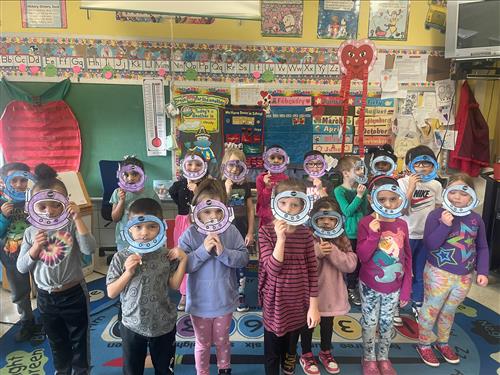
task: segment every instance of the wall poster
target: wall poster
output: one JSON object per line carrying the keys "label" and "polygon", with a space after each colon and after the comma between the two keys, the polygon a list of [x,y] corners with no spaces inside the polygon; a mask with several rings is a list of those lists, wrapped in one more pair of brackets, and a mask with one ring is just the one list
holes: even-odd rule
{"label": "wall poster", "polygon": [[357,34],[360,0],[320,0],[318,15],[318,38],[335,39],[357,39]]}
{"label": "wall poster", "polygon": [[407,40],[409,17],[410,0],[379,0],[370,2],[369,24],[368,33],[369,39],[382,40]]}

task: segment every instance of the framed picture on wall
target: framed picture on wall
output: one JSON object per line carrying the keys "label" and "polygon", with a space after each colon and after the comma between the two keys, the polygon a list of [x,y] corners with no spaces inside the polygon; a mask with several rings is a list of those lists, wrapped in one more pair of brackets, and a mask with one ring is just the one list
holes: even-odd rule
{"label": "framed picture on wall", "polygon": [[261,0],[261,12],[262,16],[261,21],[261,26],[262,36],[281,36],[298,37],[302,36],[303,24],[303,0]]}
{"label": "framed picture on wall", "polygon": [[376,1],[370,0],[370,8],[368,34],[369,39],[380,40],[407,40],[408,32],[409,14],[410,0],[388,0]]}
{"label": "framed picture on wall", "polygon": [[21,10],[22,28],[67,28],[67,21],[66,0],[21,0]]}
{"label": "framed picture on wall", "polygon": [[318,14],[318,27],[317,32],[318,38],[333,39],[357,39],[358,20],[360,1],[358,0],[320,0]]}

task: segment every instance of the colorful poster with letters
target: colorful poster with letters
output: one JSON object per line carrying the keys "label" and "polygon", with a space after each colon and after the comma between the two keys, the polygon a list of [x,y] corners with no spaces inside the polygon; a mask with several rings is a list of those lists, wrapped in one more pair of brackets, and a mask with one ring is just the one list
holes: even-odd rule
{"label": "colorful poster with letters", "polygon": [[318,16],[318,38],[335,39],[357,39],[357,33],[360,0],[320,0]]}
{"label": "colorful poster with letters", "polygon": [[370,9],[368,35],[369,39],[382,40],[407,40],[410,0],[378,0],[376,1],[370,1]]}
{"label": "colorful poster with letters", "polygon": [[262,16],[261,23],[262,36],[281,36],[298,37],[302,36],[303,24],[303,0],[261,0],[261,12]]}

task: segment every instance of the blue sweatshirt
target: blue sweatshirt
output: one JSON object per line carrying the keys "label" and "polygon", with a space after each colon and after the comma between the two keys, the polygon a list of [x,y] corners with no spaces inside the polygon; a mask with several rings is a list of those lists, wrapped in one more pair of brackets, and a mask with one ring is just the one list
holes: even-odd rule
{"label": "blue sweatshirt", "polygon": [[232,225],[223,233],[219,237],[225,250],[218,256],[211,255],[202,244],[207,236],[198,232],[192,224],[182,235],[179,239],[179,247],[183,249],[188,256],[188,260],[186,272],[189,273],[186,296],[186,312],[199,317],[213,318],[234,312],[238,304],[238,289],[236,272],[238,268],[246,267],[249,259],[248,252],[243,239],[236,227]]}

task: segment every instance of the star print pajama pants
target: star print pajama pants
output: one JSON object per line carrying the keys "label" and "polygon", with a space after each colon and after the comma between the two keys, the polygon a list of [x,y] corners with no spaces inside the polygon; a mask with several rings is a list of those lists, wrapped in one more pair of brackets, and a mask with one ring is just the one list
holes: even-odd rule
{"label": "star print pajama pants", "polygon": [[[423,305],[419,313],[419,341],[421,345],[430,345],[437,340],[438,343],[444,344],[448,341],[456,310],[466,297],[472,285],[472,273],[467,275],[459,275],[453,274],[427,263],[424,270],[424,300]],[[437,337],[433,331],[433,327],[437,322]]]}
{"label": "star print pajama pants", "polygon": [[210,359],[210,349],[212,344],[216,346],[217,364],[219,370],[230,368],[231,346],[229,336],[229,332],[232,319],[232,313],[214,318],[204,318],[191,315],[191,320],[193,325],[195,336],[195,364],[197,375],[209,375]]}

